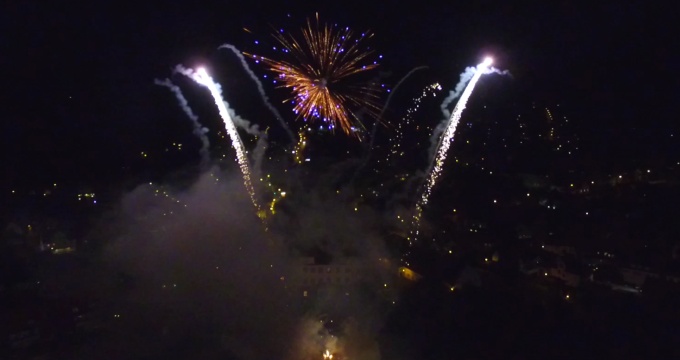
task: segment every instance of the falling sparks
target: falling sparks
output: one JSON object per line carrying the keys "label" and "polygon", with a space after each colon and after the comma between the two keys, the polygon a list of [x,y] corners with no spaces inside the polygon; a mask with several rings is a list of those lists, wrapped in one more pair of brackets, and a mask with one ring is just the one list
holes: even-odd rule
{"label": "falling sparks", "polygon": [[493,59],[487,58],[477,66],[475,73],[469,82],[462,94],[453,111],[443,134],[440,139],[438,149],[429,169],[423,192],[416,205],[416,211],[414,217],[415,232],[412,238],[417,239],[418,234],[418,228],[422,216],[423,208],[428,202],[433,188],[443,168],[449,148],[453,139],[458,123],[474,88],[477,82],[482,75],[491,71],[490,66]]}
{"label": "falling sparks", "polygon": [[331,354],[329,350],[325,350],[325,352],[323,354],[323,359],[326,360],[331,360],[333,359],[333,355]]}
{"label": "falling sparks", "polygon": [[198,83],[208,88],[212,96],[217,107],[233,146],[236,152],[238,163],[243,176],[244,184],[250,196],[252,202],[258,212],[260,208],[255,195],[255,191],[251,179],[251,175],[244,145],[238,133],[226,103],[223,99],[221,88],[210,76],[204,68],[200,68],[195,71],[178,67],[178,71],[188,76]]}
{"label": "falling sparks", "polygon": [[298,133],[298,141],[293,151],[294,160],[296,164],[301,164],[304,160],[303,156],[304,154],[304,150],[307,145],[307,139],[306,132],[307,128],[303,127]]}
{"label": "falling sparks", "polygon": [[413,104],[406,112],[406,114],[400,123],[396,127],[396,131],[394,136],[390,137],[390,149],[387,155],[386,161],[389,162],[395,156],[403,156],[404,152],[400,151],[401,142],[404,136],[405,129],[410,125],[413,120],[413,116],[419,108],[423,99],[430,95],[436,96],[436,92],[442,89],[440,83],[435,83],[425,87],[420,95],[413,99]]}
{"label": "falling sparks", "polygon": [[293,96],[286,101],[294,104],[293,111],[300,117],[308,121],[321,120],[330,124],[330,128],[340,127],[346,134],[356,133],[356,124],[362,125],[357,115],[351,108],[364,108],[370,114],[376,113],[379,108],[375,103],[378,98],[379,87],[369,84],[360,84],[353,80],[357,74],[372,70],[378,66],[377,62],[367,60],[374,52],[362,46],[363,40],[372,36],[369,32],[356,36],[348,27],[340,28],[326,24],[321,25],[317,14],[315,23],[308,19],[307,26],[302,29],[302,38],[297,38],[287,32],[277,31],[273,35],[288,60],[276,60],[262,56],[245,53],[257,63],[262,62],[276,75],[273,82],[284,88],[292,90]]}

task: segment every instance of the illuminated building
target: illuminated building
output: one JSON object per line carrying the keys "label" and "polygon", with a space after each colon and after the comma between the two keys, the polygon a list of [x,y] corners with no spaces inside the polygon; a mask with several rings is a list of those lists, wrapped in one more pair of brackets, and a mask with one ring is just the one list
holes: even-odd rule
{"label": "illuminated building", "polygon": [[347,259],[343,261],[329,264],[318,264],[313,257],[305,257],[299,259],[298,263],[291,269],[288,285],[304,297],[308,296],[320,288],[325,287],[336,287],[340,288],[353,285],[361,281],[365,275],[365,270],[363,264],[356,259]]}

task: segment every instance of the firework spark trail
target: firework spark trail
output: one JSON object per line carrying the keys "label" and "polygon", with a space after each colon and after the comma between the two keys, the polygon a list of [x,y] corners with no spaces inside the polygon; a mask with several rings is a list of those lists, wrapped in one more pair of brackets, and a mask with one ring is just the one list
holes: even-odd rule
{"label": "firework spark trail", "polygon": [[281,115],[275,107],[270,103],[269,99],[264,90],[263,84],[257,77],[255,73],[251,70],[246,61],[242,53],[234,46],[230,44],[224,44],[220,46],[219,45],[218,49],[227,49],[234,53],[240,61],[243,68],[249,76],[255,83],[257,87],[259,93],[262,99],[266,106],[272,113],[276,118],[286,132],[292,142],[296,141],[293,133],[286,123]]}
{"label": "firework spark trail", "polygon": [[407,109],[406,114],[400,123],[396,126],[396,133],[390,140],[390,148],[387,154],[386,161],[389,163],[391,159],[399,153],[399,148],[404,135],[404,127],[408,126],[413,119],[413,115],[419,108],[422,100],[426,97],[431,94],[436,97],[436,92],[442,89],[439,83],[435,83],[433,84],[427,85],[419,96],[413,99],[413,105]]}
{"label": "firework spark trail", "polygon": [[393,95],[404,81],[410,77],[414,73],[420,70],[427,69],[429,66],[420,66],[411,70],[403,77],[401,79],[395,86],[390,93],[386,101],[386,102],[377,118],[372,131],[371,141],[369,149],[373,148],[374,141],[377,130],[377,126],[382,119],[383,116],[391,101]]}
{"label": "firework spark trail", "polygon": [[169,79],[159,80],[155,79],[154,84],[161,86],[165,86],[173,92],[179,104],[182,109],[192,122],[193,128],[193,134],[200,140],[202,145],[199,151],[201,162],[201,168],[205,169],[209,162],[209,140],[206,134],[209,130],[202,126],[197,115],[192,110],[189,105],[180,88],[172,83]]}
{"label": "firework spark trail", "polygon": [[371,137],[371,141],[369,147],[369,158],[371,152],[372,152],[376,135],[378,126],[383,117],[385,112],[389,105],[393,95],[404,81],[410,77],[414,73],[420,70],[427,69],[429,66],[419,66],[409,71],[395,86],[390,93],[386,101],[386,102],[376,120],[373,127]]}
{"label": "firework spark trail", "polygon": [[250,196],[252,202],[258,212],[262,209],[257,201],[246,154],[245,148],[236,128],[234,121],[227,104],[222,97],[222,91],[220,85],[214,82],[213,80],[204,68],[200,68],[195,71],[178,65],[176,71],[185,75],[200,84],[208,88],[212,96],[217,107],[233,146],[236,152],[238,163],[243,176],[244,184]]}
{"label": "firework spark trail", "polygon": [[451,115],[444,132],[439,142],[439,146],[436,155],[433,159],[428,169],[428,174],[422,195],[416,205],[416,212],[414,216],[415,234],[412,235],[416,241],[418,234],[418,229],[423,211],[423,207],[427,205],[432,190],[441,172],[458,123],[475,86],[481,75],[494,71],[489,67],[492,59],[488,58],[475,68],[474,74],[465,88]]}

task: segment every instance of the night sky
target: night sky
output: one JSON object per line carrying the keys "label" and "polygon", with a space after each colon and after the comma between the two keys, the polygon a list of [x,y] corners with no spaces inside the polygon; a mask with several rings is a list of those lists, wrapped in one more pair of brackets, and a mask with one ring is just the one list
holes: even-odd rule
{"label": "night sky", "polygon": [[205,63],[214,68],[220,68],[217,46],[227,42],[247,49],[250,41],[242,29],[245,25],[267,38],[270,24],[276,26],[298,25],[317,10],[327,20],[358,29],[371,29],[375,34],[372,44],[386,57],[380,70],[394,73],[390,80],[394,82],[415,66],[427,65],[448,91],[458,80],[458,74],[490,53],[496,59],[495,66],[512,72],[506,92],[493,95],[525,102],[538,101],[563,104],[581,125],[587,149],[604,166],[624,166],[630,159],[678,161],[677,131],[675,97],[678,93],[673,12],[661,6],[635,5],[617,1],[587,2],[527,2],[522,6],[509,2],[481,1],[455,2],[442,6],[423,6],[422,2],[383,2],[343,1],[311,6],[298,2],[274,2],[184,1],[158,2],[136,1],[96,2],[68,1],[45,4],[34,2],[13,2],[3,5],[0,16],[3,37],[1,63],[5,71],[1,130],[3,191],[16,186],[40,186],[55,181],[69,184],[98,183],[123,179],[126,163],[145,149],[166,146],[169,138],[191,137],[180,111],[162,88],[153,85],[153,79],[171,76],[171,68],[179,63],[189,66]]}
{"label": "night sky", "polygon": [[[5,1],[0,7],[0,65],[4,87],[0,106],[0,358],[146,359],[316,359],[338,339],[337,359],[679,358],[680,238],[680,147],[677,6],[654,6],[642,1],[329,1],[62,1]],[[250,61],[266,93],[300,141],[290,141],[235,56],[218,46],[228,43],[243,51],[276,59],[283,49],[272,49],[272,31],[297,31],[317,12],[323,22],[375,34],[365,42],[381,57],[380,66],[360,74],[393,90],[377,99],[385,111],[374,137],[370,119],[357,138],[297,121],[289,103],[290,89],[276,89],[269,69]],[[504,74],[481,75],[458,125],[442,171],[428,169],[438,144],[436,133],[450,123],[441,104],[469,70],[489,55]],[[210,93],[190,78],[173,72],[178,64],[193,70],[203,66],[222,87],[224,99],[240,118],[234,121],[247,153],[237,155]],[[173,93],[153,82],[168,78],[182,90],[210,141],[184,113]],[[400,87],[394,87],[414,69],[422,67]]]}

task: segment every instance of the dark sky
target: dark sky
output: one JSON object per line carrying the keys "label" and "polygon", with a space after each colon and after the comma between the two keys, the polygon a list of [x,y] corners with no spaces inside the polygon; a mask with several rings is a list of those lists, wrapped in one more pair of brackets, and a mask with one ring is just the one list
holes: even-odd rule
{"label": "dark sky", "polygon": [[243,25],[265,30],[269,24],[288,24],[287,13],[300,20],[318,10],[325,19],[358,29],[371,29],[376,34],[373,45],[386,55],[383,69],[401,74],[418,65],[429,65],[445,85],[451,86],[465,67],[476,64],[487,53],[495,55],[497,67],[512,71],[515,90],[527,99],[564,103],[592,132],[592,141],[608,148],[655,153],[653,144],[666,141],[677,126],[676,105],[678,90],[676,11],[668,8],[617,1],[541,1],[517,3],[506,1],[448,1],[446,5],[426,5],[421,1],[336,1],[323,4],[281,1],[275,3],[255,1],[176,1],[114,1],[6,2],[0,10],[1,50],[0,61],[3,69],[2,138],[3,188],[19,184],[46,183],[54,181],[101,181],[121,166],[146,143],[162,145],[172,131],[159,107],[167,107],[182,116],[174,102],[159,103],[157,94],[167,90],[154,87],[152,79],[169,76],[171,67],[180,62],[190,67],[197,62],[215,61],[216,47],[225,42],[246,46]]}

